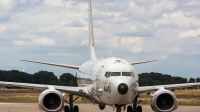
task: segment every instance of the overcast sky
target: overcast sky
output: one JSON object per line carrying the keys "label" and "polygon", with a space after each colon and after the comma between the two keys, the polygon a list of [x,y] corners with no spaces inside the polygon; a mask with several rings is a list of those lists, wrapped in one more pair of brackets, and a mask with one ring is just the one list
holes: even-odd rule
{"label": "overcast sky", "polygon": [[[174,76],[179,76],[187,78],[193,77],[194,78],[200,77],[200,1],[198,0],[92,0],[95,44],[96,52],[97,56],[105,56],[111,54],[116,57],[122,58],[130,62],[144,61],[154,59],[158,60],[157,62],[138,65],[134,66],[138,73],[149,72],[157,72]],[[88,0],[0,0],[0,69],[3,70],[13,69],[22,71],[25,66],[25,72],[34,73],[42,70],[54,72],[59,77],[62,73],[69,72],[75,74],[76,71],[68,69],[30,63],[20,61],[20,59],[26,59],[49,62],[74,65],[80,65],[88,59]]]}

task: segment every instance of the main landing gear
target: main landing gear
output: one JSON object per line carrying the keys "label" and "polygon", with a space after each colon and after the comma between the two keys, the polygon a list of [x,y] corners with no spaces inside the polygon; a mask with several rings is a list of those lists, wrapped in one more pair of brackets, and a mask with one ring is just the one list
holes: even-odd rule
{"label": "main landing gear", "polygon": [[139,102],[138,99],[139,96],[137,95],[134,100],[133,102],[133,106],[128,106],[127,111],[128,112],[142,112],[142,107],[141,106],[137,106],[138,103],[143,102],[140,100]]}
{"label": "main landing gear", "polygon": [[77,98],[73,100],[73,95],[70,94],[69,97],[69,103],[66,99],[65,102],[69,104],[69,107],[67,104],[64,108],[64,112],[79,112],[79,107],[78,106],[74,106],[73,103],[75,101],[80,97],[77,97]]}

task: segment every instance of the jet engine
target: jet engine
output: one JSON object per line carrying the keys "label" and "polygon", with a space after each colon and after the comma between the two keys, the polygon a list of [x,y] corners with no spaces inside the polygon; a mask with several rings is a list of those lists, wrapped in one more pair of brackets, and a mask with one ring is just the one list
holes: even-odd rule
{"label": "jet engine", "polygon": [[156,91],[152,96],[150,101],[152,110],[156,112],[170,112],[177,109],[178,105],[176,97],[171,91],[165,89],[161,89],[161,90]]}
{"label": "jet engine", "polygon": [[62,111],[64,108],[64,99],[62,94],[58,91],[54,89],[48,89],[44,91],[43,91],[40,95],[38,99],[38,104],[41,109],[41,110],[45,111],[52,112]]}

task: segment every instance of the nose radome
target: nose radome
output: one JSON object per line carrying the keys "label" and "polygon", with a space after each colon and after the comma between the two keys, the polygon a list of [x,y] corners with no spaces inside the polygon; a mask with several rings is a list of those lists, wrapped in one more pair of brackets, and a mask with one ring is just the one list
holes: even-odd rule
{"label": "nose radome", "polygon": [[122,95],[126,94],[128,92],[128,88],[127,84],[123,83],[119,84],[118,88],[118,92]]}

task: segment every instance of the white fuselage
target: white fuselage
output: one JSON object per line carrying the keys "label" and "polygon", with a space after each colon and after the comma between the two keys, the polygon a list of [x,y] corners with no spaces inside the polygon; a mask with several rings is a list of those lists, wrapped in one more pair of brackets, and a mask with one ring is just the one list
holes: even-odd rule
{"label": "white fuselage", "polygon": [[130,103],[137,93],[134,91],[137,89],[138,85],[138,74],[130,63],[122,59],[118,58],[103,58],[105,59],[90,60],[81,65],[77,74],[78,76],[78,85],[87,87],[88,91],[88,95],[89,93],[93,99],[99,103],[103,103],[108,105],[112,105],[116,104],[121,105]]}

